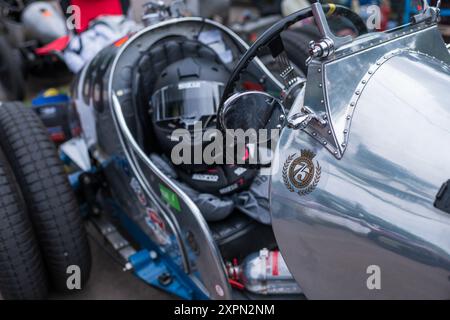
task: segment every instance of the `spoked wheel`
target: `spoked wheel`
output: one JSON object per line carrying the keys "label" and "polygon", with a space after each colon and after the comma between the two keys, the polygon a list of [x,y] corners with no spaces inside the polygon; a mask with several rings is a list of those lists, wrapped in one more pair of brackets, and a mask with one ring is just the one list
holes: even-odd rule
{"label": "spoked wheel", "polygon": [[91,262],[90,252],[86,234],[74,195],[57,154],[55,147],[48,137],[47,132],[37,115],[29,108],[20,103],[4,103],[0,107],[0,143],[16,177],[23,194],[34,229],[42,251],[50,282],[57,291],[68,291],[67,281],[69,276],[69,270],[76,266],[79,272],[82,287],[89,277]]}
{"label": "spoked wheel", "polygon": [[37,239],[33,230],[31,221],[28,216],[26,204],[11,168],[2,150],[0,148],[0,294],[5,299],[44,299],[47,295],[47,281],[44,264],[39,248]]}

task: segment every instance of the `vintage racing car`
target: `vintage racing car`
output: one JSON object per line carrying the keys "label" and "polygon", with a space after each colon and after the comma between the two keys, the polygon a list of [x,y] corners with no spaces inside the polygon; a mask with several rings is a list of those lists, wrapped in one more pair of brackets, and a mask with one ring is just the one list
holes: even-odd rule
{"label": "vintage racing car", "polygon": [[[438,30],[439,8],[428,6],[424,0],[425,7],[409,24],[391,31],[367,33],[366,24],[354,13],[342,6],[315,4],[278,21],[250,47],[226,27],[210,20],[193,17],[172,19],[150,26],[103,49],[78,75],[72,86],[72,103],[79,116],[83,133],[60,147],[61,156],[72,169],[69,179],[86,211],[86,219],[100,231],[123,260],[124,269],[131,270],[144,281],[186,299],[220,299],[272,297],[346,299],[450,298],[450,165],[450,110],[448,106],[450,75],[448,49]],[[246,163],[259,145],[246,149],[244,163],[177,167],[169,156],[174,143],[170,133],[179,128],[192,129],[198,119],[207,120],[201,132],[214,127],[227,134],[227,130],[272,129],[281,133],[269,162]],[[280,34],[295,22],[313,17],[322,38],[310,43],[306,76],[293,66],[287,57]],[[352,22],[360,35],[356,38],[334,36],[328,25],[326,15],[341,15]],[[27,293],[25,282],[15,281],[0,271],[0,290],[9,297],[43,297],[45,290],[35,295]],[[13,164],[13,169],[29,207],[30,172]],[[0,264],[23,257],[13,242],[1,243],[10,260],[0,253]],[[63,266],[78,265],[77,259],[67,260],[75,252],[69,247],[59,252]],[[279,72],[266,68],[257,57],[271,53]],[[58,236],[69,242],[65,235],[57,234],[40,249],[48,266],[48,251]],[[83,272],[88,273],[87,249],[77,250]],[[12,151],[1,158],[2,163],[13,163],[22,156]],[[15,142],[0,130],[2,150]],[[37,239],[47,226],[32,221],[39,215],[31,213],[31,222],[39,227]],[[6,117],[0,111],[0,128],[7,125]],[[15,186],[13,177],[1,180],[8,186]],[[80,233],[74,242],[84,243],[85,235]],[[35,289],[45,282],[43,278],[32,283]],[[28,119],[14,130],[26,130]],[[265,176],[260,173],[269,166],[272,174]],[[81,223],[70,224],[78,231]],[[27,273],[25,266],[16,272]],[[39,252],[34,246],[28,252]],[[9,110],[5,103],[0,110]]]}

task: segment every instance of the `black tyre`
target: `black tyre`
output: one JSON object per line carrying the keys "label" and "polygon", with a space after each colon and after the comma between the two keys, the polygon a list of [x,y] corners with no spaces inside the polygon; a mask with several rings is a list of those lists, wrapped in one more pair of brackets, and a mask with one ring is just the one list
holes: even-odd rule
{"label": "black tyre", "polygon": [[0,143],[11,165],[24,196],[32,222],[38,238],[47,268],[51,283],[58,291],[67,291],[67,268],[72,265],[78,266],[81,271],[81,282],[83,286],[89,276],[91,261],[90,251],[85,230],[78,208],[76,200],[57,154],[56,148],[47,136],[47,132],[37,115],[30,109],[25,107],[20,103],[4,103],[0,108]]}
{"label": "black tyre", "polygon": [[0,96],[6,96],[2,99],[11,100],[24,100],[26,89],[26,85],[22,71],[22,60],[20,52],[16,49],[12,48],[5,36],[0,35]]}
{"label": "black tyre", "polygon": [[47,281],[44,264],[35,234],[32,228],[32,225],[27,213],[27,208],[16,180],[2,150],[0,150],[0,293],[4,299],[44,299],[47,295]]}

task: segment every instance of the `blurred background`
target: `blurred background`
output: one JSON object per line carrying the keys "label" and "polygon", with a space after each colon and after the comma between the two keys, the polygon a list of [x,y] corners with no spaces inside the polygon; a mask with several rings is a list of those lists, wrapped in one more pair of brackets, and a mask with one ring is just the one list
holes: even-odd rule
{"label": "blurred background", "polygon": [[[13,48],[14,54],[7,54],[0,52],[0,78],[5,79],[0,87],[0,100],[21,100],[25,98],[28,102],[38,93],[50,86],[66,90],[65,86],[70,83],[72,76],[78,69],[68,71],[63,61],[67,58],[45,52],[53,47],[45,48],[49,41],[41,39],[32,33],[35,28],[30,28],[23,18],[32,16],[27,7],[36,0],[0,0],[0,47],[6,48],[6,43]],[[303,0],[185,0],[189,15],[197,15],[214,19],[230,27],[249,43],[253,42],[265,30],[282,17],[309,5],[311,1]],[[380,17],[380,31],[393,28],[399,25],[407,23],[411,17],[422,9],[422,0],[338,0],[325,2],[332,2],[350,7],[364,18],[369,20],[373,12],[373,5],[378,6]],[[113,3],[119,1],[123,4],[123,14],[140,25],[148,0],[88,0],[92,3]],[[440,28],[448,43],[450,36],[450,0],[442,0],[442,19]],[[67,9],[68,5],[80,3],[87,0],[64,0],[60,1],[52,0],[47,2],[62,15],[64,10],[68,19]],[[5,65],[14,65],[14,73],[7,69]],[[156,3],[161,2],[169,4],[174,0],[165,0],[152,2]],[[432,5],[437,0],[431,0]],[[38,51],[43,47],[44,51]]]}

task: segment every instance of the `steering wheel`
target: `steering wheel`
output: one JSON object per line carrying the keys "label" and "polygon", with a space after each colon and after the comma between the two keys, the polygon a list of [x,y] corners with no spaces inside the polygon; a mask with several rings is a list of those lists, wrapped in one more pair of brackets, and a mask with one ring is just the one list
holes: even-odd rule
{"label": "steering wheel", "polygon": [[[274,58],[280,55],[284,50],[283,44],[280,36],[283,31],[287,29],[292,25],[302,20],[313,17],[313,12],[312,7],[309,7],[292,14],[284,18],[275,24],[264,33],[247,51],[240,60],[233,71],[225,88],[224,91],[218,112],[219,115],[222,110],[225,102],[233,93],[237,83],[241,75],[246,69],[249,64],[265,46],[269,48]],[[344,6],[326,4],[321,6],[328,16],[335,15],[340,15],[347,18],[353,23],[360,34],[364,34],[368,32],[366,25],[360,16]]]}

